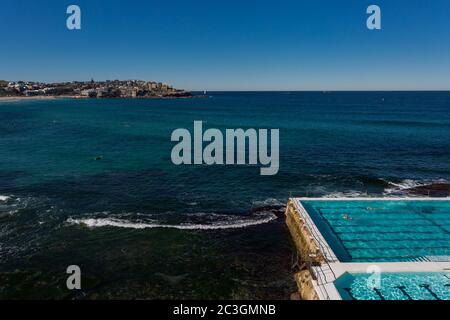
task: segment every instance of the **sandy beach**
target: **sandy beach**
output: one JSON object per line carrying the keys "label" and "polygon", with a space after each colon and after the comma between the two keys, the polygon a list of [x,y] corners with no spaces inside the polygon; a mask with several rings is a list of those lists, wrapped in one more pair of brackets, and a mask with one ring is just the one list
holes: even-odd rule
{"label": "sandy beach", "polygon": [[[0,97],[0,102],[15,102],[26,101],[51,100],[72,99],[103,99],[101,98],[91,98],[83,96],[34,96],[30,97],[20,96],[14,97]],[[115,99],[138,99],[142,100],[147,99],[147,100],[162,99],[179,99],[194,98],[191,96],[186,97],[182,96],[150,96],[146,97],[124,98],[112,98]],[[207,98],[207,96],[193,96],[196,98]]]}
{"label": "sandy beach", "polygon": [[0,102],[13,102],[26,101],[43,100],[47,100],[66,99],[73,99],[77,97],[71,96],[39,96],[29,97],[17,96],[15,97],[0,97]]}

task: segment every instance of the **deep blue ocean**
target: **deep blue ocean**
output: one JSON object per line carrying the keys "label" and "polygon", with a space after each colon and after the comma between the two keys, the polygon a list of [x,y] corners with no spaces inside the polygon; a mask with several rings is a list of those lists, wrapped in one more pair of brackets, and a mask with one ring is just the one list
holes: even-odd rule
{"label": "deep blue ocean", "polygon": [[[296,289],[291,270],[292,246],[284,220],[275,214],[290,196],[349,196],[365,194],[387,196],[408,187],[450,180],[450,92],[207,92],[208,96],[189,99],[113,100],[63,100],[0,102],[0,284],[0,298],[131,298],[144,299],[167,298],[287,298]],[[259,166],[174,166],[170,157],[174,143],[170,141],[172,131],[178,128],[193,130],[194,120],[203,120],[205,128],[280,129],[280,172],[274,176],[260,176]],[[66,267],[79,264],[83,277],[83,290],[73,295],[65,289]]]}

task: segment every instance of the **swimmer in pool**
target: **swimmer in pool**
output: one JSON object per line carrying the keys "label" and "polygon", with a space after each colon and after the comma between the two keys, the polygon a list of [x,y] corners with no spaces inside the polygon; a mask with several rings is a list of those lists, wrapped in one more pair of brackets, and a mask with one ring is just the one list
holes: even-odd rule
{"label": "swimmer in pool", "polygon": [[343,216],[343,219],[346,220],[352,220],[351,216],[349,214],[345,213]]}

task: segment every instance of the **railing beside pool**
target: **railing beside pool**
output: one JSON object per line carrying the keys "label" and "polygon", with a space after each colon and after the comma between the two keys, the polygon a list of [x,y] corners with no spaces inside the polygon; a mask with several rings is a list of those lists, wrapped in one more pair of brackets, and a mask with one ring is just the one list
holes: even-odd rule
{"label": "railing beside pool", "polygon": [[[390,193],[369,193],[369,190],[359,192],[344,194],[343,192],[342,197],[351,198],[384,198],[388,199],[392,197],[401,198],[416,198],[414,197],[423,198],[450,198],[450,190],[428,190],[421,192],[413,193],[409,193],[404,190],[399,189]],[[289,191],[289,198],[322,198],[331,200],[339,196],[333,196],[327,197],[322,194],[317,192],[303,191]]]}
{"label": "railing beside pool", "polygon": [[[318,266],[311,270],[315,273],[314,274],[318,285],[317,287],[319,291],[320,290],[321,294],[325,299],[326,300],[331,300],[331,298],[329,294],[326,289],[325,284],[329,283],[331,281],[329,281],[325,272],[324,267],[325,266],[321,265],[319,266]],[[327,266],[327,270],[330,270],[333,275],[333,281],[337,279],[336,278],[333,271],[327,261],[325,264]],[[315,272],[318,271],[320,272]]]}
{"label": "railing beside pool", "polygon": [[294,199],[293,202],[294,206],[301,217],[306,223],[308,230],[316,242],[324,256],[324,258],[327,263],[332,262],[337,262],[334,254],[331,250],[327,243],[322,240],[322,237],[318,231],[311,227],[315,225],[309,215],[303,207],[303,206],[299,205],[297,200]]}
{"label": "railing beside pool", "polygon": [[[336,276],[331,266],[330,267],[330,262],[336,262],[335,256],[328,245],[324,241],[321,236],[315,228],[311,227],[315,225],[303,206],[296,201],[298,200],[292,199],[292,202],[295,208],[302,218],[306,223],[305,225],[319,248],[323,256],[324,260],[320,265],[314,265],[314,268],[312,268],[312,261],[315,256],[310,255],[304,258],[309,265],[308,267],[318,284],[317,289],[321,292],[321,296],[327,300],[331,300],[330,296],[325,288],[325,284],[332,282],[336,280]],[[332,276],[332,279],[330,280],[326,273]]]}

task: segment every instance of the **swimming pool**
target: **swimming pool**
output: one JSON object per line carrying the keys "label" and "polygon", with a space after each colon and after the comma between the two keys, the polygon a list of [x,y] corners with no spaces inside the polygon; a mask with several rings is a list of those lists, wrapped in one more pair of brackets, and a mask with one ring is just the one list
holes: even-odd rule
{"label": "swimming pool", "polygon": [[301,203],[337,257],[341,262],[401,262],[424,261],[450,261],[450,201],[430,200],[300,200]]}
{"label": "swimming pool", "polygon": [[450,300],[450,273],[380,273],[380,279],[379,286],[372,286],[373,282],[369,280],[374,274],[356,274],[346,273],[335,281],[335,285],[343,300]]}

